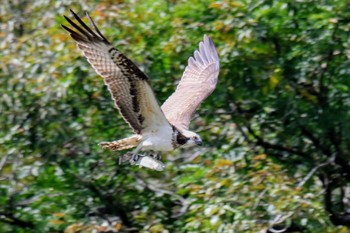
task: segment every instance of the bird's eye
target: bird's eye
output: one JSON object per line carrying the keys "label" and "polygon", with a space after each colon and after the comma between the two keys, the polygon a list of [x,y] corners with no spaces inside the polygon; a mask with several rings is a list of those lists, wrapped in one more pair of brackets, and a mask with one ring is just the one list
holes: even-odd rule
{"label": "bird's eye", "polygon": [[193,140],[197,140],[197,137],[195,136],[192,137]]}

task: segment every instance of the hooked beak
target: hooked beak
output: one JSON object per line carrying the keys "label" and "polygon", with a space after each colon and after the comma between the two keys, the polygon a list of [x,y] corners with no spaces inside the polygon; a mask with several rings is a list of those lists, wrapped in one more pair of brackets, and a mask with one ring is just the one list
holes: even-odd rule
{"label": "hooked beak", "polygon": [[196,140],[195,143],[196,145],[201,146],[202,146],[202,141],[200,140]]}

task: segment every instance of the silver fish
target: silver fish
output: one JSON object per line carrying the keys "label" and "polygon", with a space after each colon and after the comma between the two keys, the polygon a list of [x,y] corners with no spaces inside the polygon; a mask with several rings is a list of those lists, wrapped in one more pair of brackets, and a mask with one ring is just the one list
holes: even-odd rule
{"label": "silver fish", "polygon": [[135,165],[137,165],[141,167],[145,167],[151,169],[159,171],[163,171],[165,167],[165,166],[161,161],[157,160],[150,156],[139,156],[137,160],[134,164]]}

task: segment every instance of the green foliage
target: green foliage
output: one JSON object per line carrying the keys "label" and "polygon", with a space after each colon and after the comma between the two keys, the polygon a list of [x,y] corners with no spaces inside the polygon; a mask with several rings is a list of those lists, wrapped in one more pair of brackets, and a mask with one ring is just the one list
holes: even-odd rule
{"label": "green foliage", "polygon": [[[346,1],[260,1],[256,0],[220,1],[103,1],[74,3],[68,0],[58,1],[23,1],[18,0],[2,4],[0,43],[0,232],[105,232],[109,231],[160,232],[267,232],[272,229],[285,229],[290,232],[348,232],[348,222],[350,170],[349,162],[350,128],[348,123],[350,119],[349,5]],[[139,65],[149,76],[158,99],[162,103],[173,92],[187,62],[205,33],[212,37],[220,53],[221,69],[217,90],[205,101],[197,112],[191,127],[201,134],[206,147],[178,151],[165,155],[166,170],[161,173],[127,165],[118,165],[118,156],[123,154],[104,151],[98,147],[97,142],[122,138],[132,133],[114,107],[103,81],[93,70],[60,25],[65,23],[63,15],[69,15],[70,8],[82,16],[84,10],[88,11],[106,37],[119,49]]]}

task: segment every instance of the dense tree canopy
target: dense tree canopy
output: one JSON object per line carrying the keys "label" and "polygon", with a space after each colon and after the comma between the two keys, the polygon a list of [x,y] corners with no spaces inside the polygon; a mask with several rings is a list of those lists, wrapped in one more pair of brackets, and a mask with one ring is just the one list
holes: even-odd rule
{"label": "dense tree canopy", "polygon": [[[154,0],[118,1],[38,1],[16,0],[1,4],[0,60],[0,232],[7,232],[153,232],[293,232],[347,232],[350,225],[350,77],[350,5],[345,1],[310,0],[290,1],[228,0],[158,1]],[[206,146],[164,154],[165,171],[159,172],[128,165],[118,165],[118,158],[125,152],[109,152],[98,147],[99,142],[122,138],[132,133],[116,110],[100,77],[93,71],[72,40],[59,25],[65,23],[63,15],[69,15],[69,9],[73,9],[81,16],[88,11],[107,38],[120,50],[139,65],[150,77],[155,92],[161,104],[173,92],[187,62],[205,33],[211,36],[217,46],[221,63],[221,68],[217,90],[200,106],[190,127],[200,134]]]}

